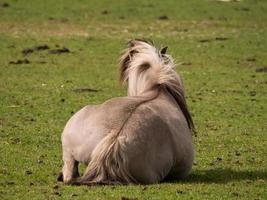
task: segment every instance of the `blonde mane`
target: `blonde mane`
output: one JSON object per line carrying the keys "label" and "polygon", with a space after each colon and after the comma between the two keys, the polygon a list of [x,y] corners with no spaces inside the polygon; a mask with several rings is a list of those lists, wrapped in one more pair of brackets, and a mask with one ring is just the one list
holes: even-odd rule
{"label": "blonde mane", "polygon": [[128,96],[141,96],[145,93],[155,88],[162,88],[166,90],[175,100],[182,111],[186,119],[188,125],[191,130],[194,130],[194,124],[190,113],[187,106],[185,99],[184,90],[181,79],[175,70],[175,65],[171,56],[166,53],[167,46],[160,50],[156,49],[151,43],[143,40],[132,40],[128,43],[128,47],[124,50],[121,57],[119,61],[120,77],[120,81],[123,83],[128,82]]}

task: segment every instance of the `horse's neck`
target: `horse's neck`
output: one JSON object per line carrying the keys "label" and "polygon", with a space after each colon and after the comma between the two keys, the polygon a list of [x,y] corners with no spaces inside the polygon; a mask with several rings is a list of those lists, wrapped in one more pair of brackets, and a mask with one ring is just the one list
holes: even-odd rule
{"label": "horse's neck", "polygon": [[151,92],[151,90],[153,90],[157,84],[157,79],[156,77],[151,75],[151,71],[150,73],[145,73],[139,74],[136,72],[132,72],[128,80],[128,96],[141,96],[146,93]]}
{"label": "horse's neck", "polygon": [[153,99],[157,97],[161,92],[162,91],[161,88],[157,87],[155,87],[150,89],[149,89],[137,92],[138,93],[131,95],[128,91],[128,97],[136,97],[145,101],[150,101],[148,100]]}

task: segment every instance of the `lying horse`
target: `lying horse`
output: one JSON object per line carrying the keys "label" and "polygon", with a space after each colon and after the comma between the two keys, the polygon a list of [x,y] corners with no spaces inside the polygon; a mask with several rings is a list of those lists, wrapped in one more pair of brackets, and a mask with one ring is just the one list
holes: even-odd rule
{"label": "lying horse", "polygon": [[[174,64],[171,56],[166,54],[167,46],[159,51],[151,43],[141,40],[131,40],[120,58],[120,81],[128,83],[128,96],[124,97],[113,98],[100,105],[87,105],[71,117],[67,123],[62,134],[63,159],[64,163],[61,175],[64,183],[79,185],[110,184],[148,184],[157,183],[166,179],[180,179],[186,177],[191,170],[194,155],[192,141],[192,134],[194,127],[192,119],[187,107],[185,99],[183,86],[180,78],[174,70]],[[87,167],[82,177],[79,177],[78,168],[78,162],[86,163]]]}

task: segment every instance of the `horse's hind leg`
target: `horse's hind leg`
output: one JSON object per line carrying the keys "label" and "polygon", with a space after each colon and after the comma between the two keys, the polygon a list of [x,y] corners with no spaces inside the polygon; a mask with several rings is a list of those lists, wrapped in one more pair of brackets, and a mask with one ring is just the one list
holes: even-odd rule
{"label": "horse's hind leg", "polygon": [[63,155],[64,167],[63,165],[62,174],[63,182],[66,183],[70,183],[73,179],[78,177],[79,176],[78,167],[78,163],[69,153]]}

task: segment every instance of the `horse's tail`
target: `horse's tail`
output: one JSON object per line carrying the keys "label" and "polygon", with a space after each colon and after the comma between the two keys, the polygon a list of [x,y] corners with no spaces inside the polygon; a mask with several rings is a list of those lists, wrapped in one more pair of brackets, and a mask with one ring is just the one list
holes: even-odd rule
{"label": "horse's tail", "polygon": [[122,184],[138,183],[137,182],[134,177],[130,174],[128,166],[128,156],[126,152],[127,147],[125,144],[125,134],[123,134],[125,125],[130,118],[132,114],[138,106],[157,97],[158,95],[158,91],[150,93],[144,97],[140,97],[140,100],[135,103],[131,107],[130,111],[127,118],[119,129],[113,130],[104,137],[100,143],[96,146],[91,155],[91,160],[88,165],[83,176],[73,181],[71,184],[76,185],[90,185],[88,186],[97,185]]}
{"label": "horse's tail", "polygon": [[116,131],[112,131],[99,143],[93,151],[91,156],[91,160],[87,167],[83,176],[79,179],[76,180],[71,184],[80,185],[108,184],[118,183],[127,184],[135,182],[134,178],[130,175],[127,169],[127,156],[123,150],[123,139],[119,137],[120,132]]}

